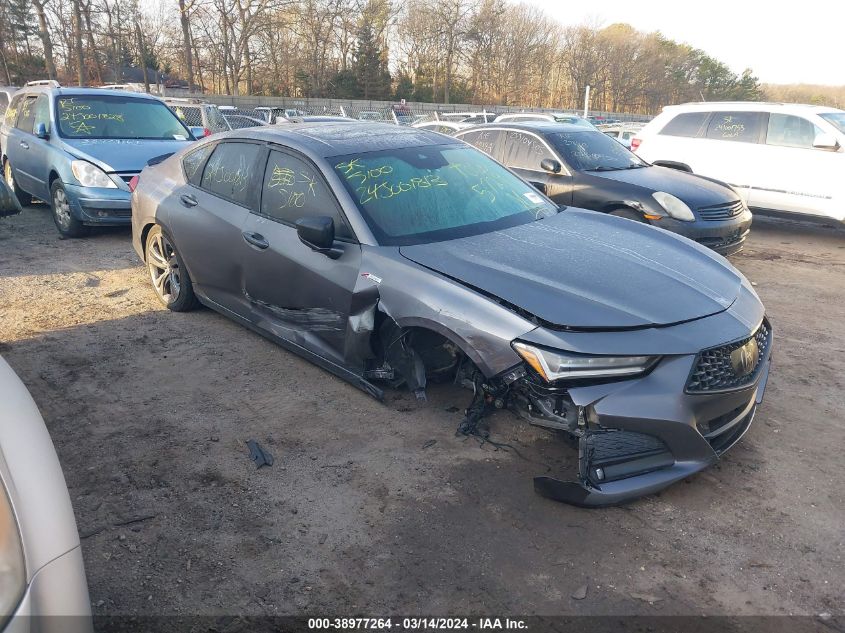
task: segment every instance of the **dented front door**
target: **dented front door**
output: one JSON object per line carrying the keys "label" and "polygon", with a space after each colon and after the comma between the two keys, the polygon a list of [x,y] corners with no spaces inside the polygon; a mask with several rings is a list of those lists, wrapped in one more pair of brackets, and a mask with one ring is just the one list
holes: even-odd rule
{"label": "dented front door", "polygon": [[[353,241],[332,194],[316,167],[304,158],[293,154],[272,150],[269,155],[262,184],[261,201],[258,212],[250,214],[243,227],[244,294],[252,309],[252,320],[256,325],[272,334],[297,344],[338,363],[344,364],[343,354],[345,338],[353,291],[359,273],[361,258],[361,247]],[[307,216],[331,216],[335,221],[337,245],[343,252],[336,260],[315,251],[300,241],[294,224],[297,219]]]}

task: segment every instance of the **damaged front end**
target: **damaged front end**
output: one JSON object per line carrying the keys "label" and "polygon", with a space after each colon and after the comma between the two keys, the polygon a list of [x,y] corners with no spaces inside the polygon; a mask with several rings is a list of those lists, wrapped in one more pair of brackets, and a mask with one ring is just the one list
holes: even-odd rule
{"label": "damaged front end", "polygon": [[[489,408],[509,408],[532,424],[563,436],[578,448],[578,466],[568,479],[545,475],[534,477],[534,491],[544,496],[578,506],[592,507],[614,505],[658,491],[709,466],[738,441],[749,428],[764,392],[769,371],[771,332],[766,321],[758,331],[757,338],[762,341],[755,366],[734,389],[700,390],[697,369],[704,362],[712,370],[712,353],[651,357],[619,357],[579,355],[513,343],[524,362],[488,381],[478,371],[464,371],[463,383],[476,393],[458,432],[487,438],[482,417]],[[699,390],[690,394],[690,385]]]}

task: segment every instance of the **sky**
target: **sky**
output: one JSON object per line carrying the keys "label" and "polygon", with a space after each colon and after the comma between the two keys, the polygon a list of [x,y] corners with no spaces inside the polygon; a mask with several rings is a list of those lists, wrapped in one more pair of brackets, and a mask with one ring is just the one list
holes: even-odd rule
{"label": "sky", "polygon": [[549,15],[566,26],[586,23],[604,26],[623,21],[644,32],[660,31],[669,38],[692,45],[726,64],[737,74],[749,67],[763,83],[798,83],[845,85],[845,60],[843,56],[843,41],[845,37],[845,0],[818,0],[803,3],[780,0],[709,0],[702,2],[650,0],[523,0],[528,3],[543,8]]}

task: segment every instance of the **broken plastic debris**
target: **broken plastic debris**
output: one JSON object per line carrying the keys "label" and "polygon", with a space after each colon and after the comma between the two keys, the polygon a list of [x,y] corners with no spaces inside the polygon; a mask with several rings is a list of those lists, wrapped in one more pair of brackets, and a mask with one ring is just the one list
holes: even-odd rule
{"label": "broken plastic debris", "polygon": [[255,440],[249,440],[246,442],[250,452],[250,457],[255,464],[257,469],[263,466],[272,466],[274,461],[272,455],[261,447]]}

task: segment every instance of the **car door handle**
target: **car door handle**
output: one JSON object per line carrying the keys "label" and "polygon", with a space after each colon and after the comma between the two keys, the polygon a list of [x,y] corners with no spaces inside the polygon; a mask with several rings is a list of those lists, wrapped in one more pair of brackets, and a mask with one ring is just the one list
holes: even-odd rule
{"label": "car door handle", "polygon": [[22,148],[27,149],[29,149],[29,144],[24,141],[20,141],[19,144]]}
{"label": "car door handle", "polygon": [[252,232],[243,232],[242,234],[245,241],[251,245],[263,250],[269,248],[269,242],[260,234]]}
{"label": "car door handle", "polygon": [[188,194],[184,194],[180,196],[180,200],[183,205],[187,207],[195,207],[198,203],[197,199],[192,195]]}

